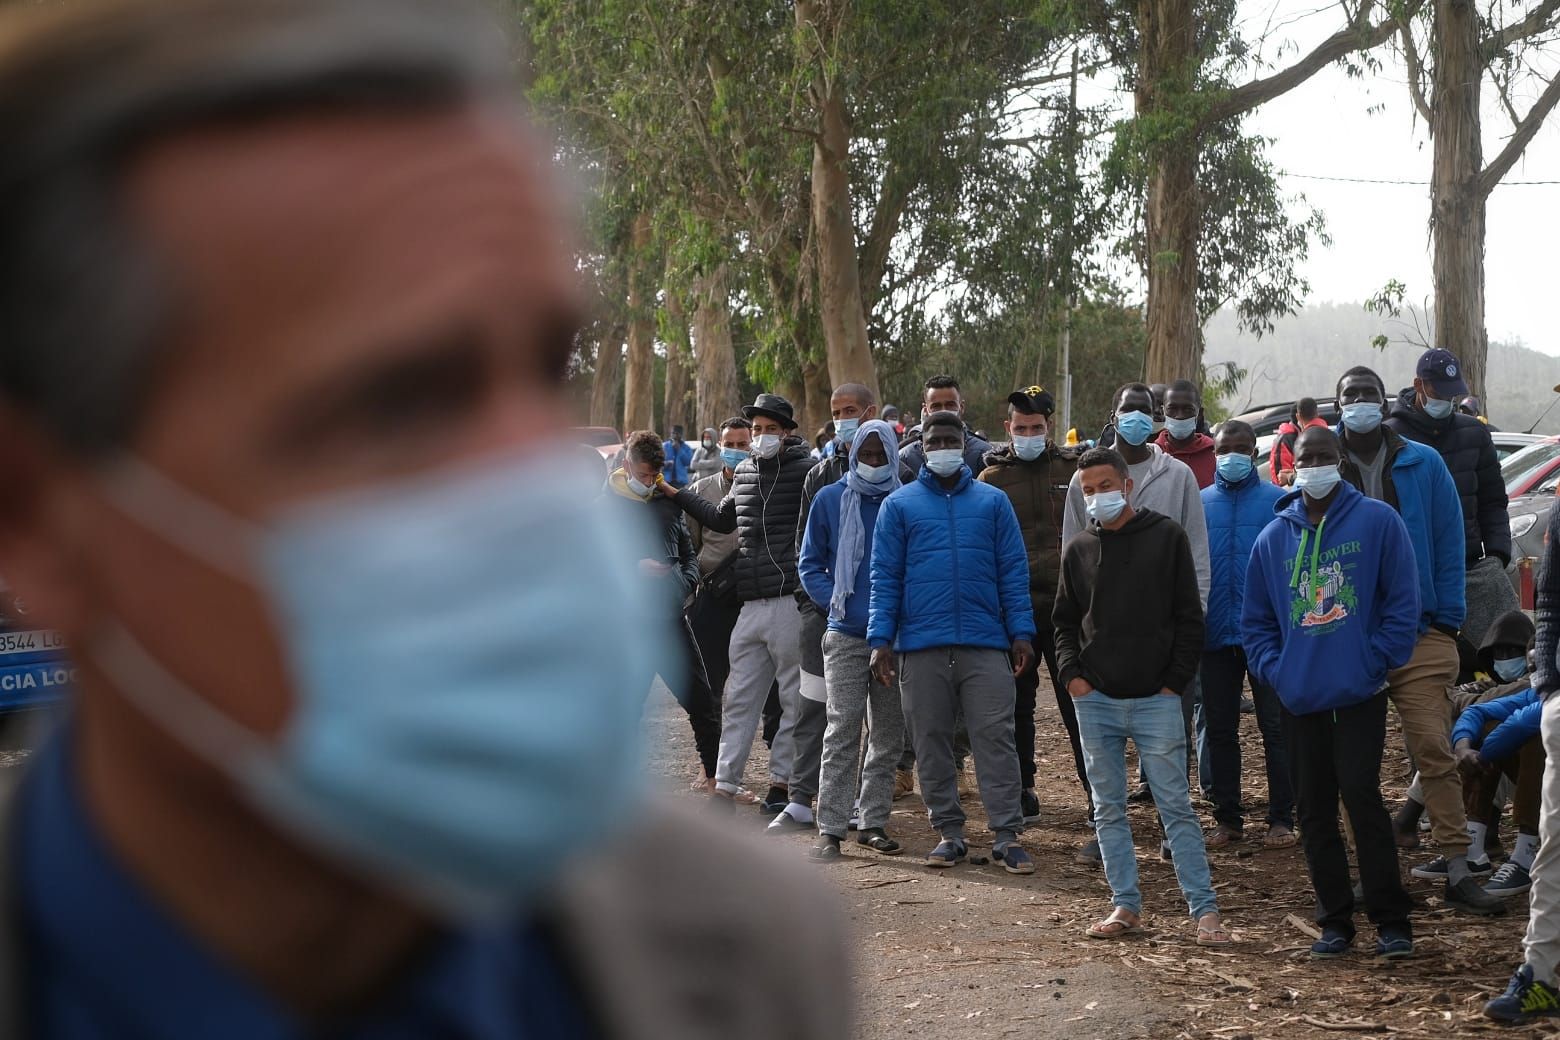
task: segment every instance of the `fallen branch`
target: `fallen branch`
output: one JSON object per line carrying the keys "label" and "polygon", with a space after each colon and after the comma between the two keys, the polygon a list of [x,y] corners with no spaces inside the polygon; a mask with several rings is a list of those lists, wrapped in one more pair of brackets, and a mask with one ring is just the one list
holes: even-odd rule
{"label": "fallen branch", "polygon": [[1321,939],[1323,933],[1318,928],[1294,914],[1287,914],[1285,920],[1302,932],[1317,940]]}
{"label": "fallen branch", "polygon": [[1320,1019],[1310,1015],[1303,1015],[1302,1020],[1308,1024],[1327,1031],[1357,1032],[1396,1032],[1394,1028],[1379,1023],[1362,1020],[1356,1020],[1340,1022]]}

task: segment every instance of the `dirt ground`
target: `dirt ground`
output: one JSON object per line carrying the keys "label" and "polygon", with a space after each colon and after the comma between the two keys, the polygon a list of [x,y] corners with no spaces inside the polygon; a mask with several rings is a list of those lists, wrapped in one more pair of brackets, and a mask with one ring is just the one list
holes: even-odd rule
{"label": "dirt ground", "polygon": [[[833,882],[850,907],[857,943],[858,1037],[868,1040],[913,1036],[935,1040],[1013,1036],[1083,1040],[1097,1037],[1202,1040],[1389,1035],[1408,1038],[1480,1034],[1546,1035],[1555,1029],[1505,1030],[1480,1018],[1481,1003],[1502,989],[1519,958],[1527,901],[1518,898],[1505,918],[1483,920],[1453,913],[1440,904],[1438,885],[1410,878],[1408,868],[1435,855],[1427,844],[1402,856],[1404,876],[1415,901],[1416,958],[1389,964],[1368,956],[1375,934],[1361,914],[1355,954],[1335,962],[1309,961],[1313,905],[1300,848],[1268,852],[1260,844],[1266,789],[1254,716],[1242,718],[1244,793],[1250,815],[1245,842],[1210,852],[1215,886],[1237,947],[1218,951],[1199,948],[1170,865],[1159,861],[1151,807],[1132,807],[1147,926],[1142,936],[1111,943],[1088,940],[1082,931],[1110,909],[1103,872],[1073,863],[1072,850],[1091,837],[1059,714],[1043,685],[1037,726],[1038,790],[1044,818],[1022,836],[1038,867],[1033,877],[1015,877],[988,863],[935,872],[920,862],[936,843],[918,796],[896,801],[889,832],[907,846],[904,856],[885,859],[847,842],[842,862],[815,867]],[[654,768],[685,797],[697,763],[685,717],[663,690],[653,701]],[[1409,769],[1396,737],[1383,773],[1389,808],[1399,804]],[[972,857],[988,854],[991,839],[977,796],[965,797]],[[759,794],[768,787],[765,748],[760,741],[748,766],[746,784]],[[807,834],[771,838],[800,860],[813,840]],[[761,830],[766,820],[756,813],[740,813],[735,824]],[[1508,850],[1515,840],[1507,823],[1502,833]]]}

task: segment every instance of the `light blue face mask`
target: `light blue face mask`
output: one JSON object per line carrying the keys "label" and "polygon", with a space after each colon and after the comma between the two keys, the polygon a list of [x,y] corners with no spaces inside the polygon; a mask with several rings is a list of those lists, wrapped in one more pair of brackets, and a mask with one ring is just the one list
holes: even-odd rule
{"label": "light blue face mask", "polygon": [[940,449],[926,452],[926,465],[931,472],[940,477],[949,477],[958,472],[963,463],[962,451],[958,449]]}
{"label": "light blue face mask", "polygon": [[1046,434],[1031,436],[1013,436],[1012,441],[1015,453],[1019,458],[1025,461],[1031,461],[1037,458],[1045,451],[1047,440]]}
{"label": "light blue face mask", "polygon": [[1493,667],[1496,675],[1502,682],[1511,682],[1523,676],[1527,670],[1527,661],[1525,657],[1498,659],[1493,659]]}
{"label": "light blue face mask", "polygon": [[[599,842],[632,813],[641,782],[640,717],[660,628],[634,561],[652,555],[621,510],[602,507],[590,478],[543,453],[539,458],[501,460],[308,504],[261,526],[233,516],[139,462],[124,463],[106,481],[106,492],[127,514],[177,547],[257,588],[269,604],[291,675],[294,704],[280,736],[265,739],[226,716],[175,676],[120,624],[110,624],[88,650],[116,687],[149,717],[229,776],[263,815],[309,844],[391,884],[446,916],[479,920],[513,914],[540,898],[574,851]],[[614,652],[601,651],[602,631],[613,632]]]}
{"label": "light blue face mask", "polygon": [[1380,426],[1382,419],[1382,410],[1379,404],[1371,402],[1356,402],[1341,406],[1341,420],[1347,430],[1360,434],[1368,434]]}
{"label": "light blue face mask", "polygon": [[1110,491],[1085,496],[1085,506],[1090,517],[1100,524],[1108,524],[1114,522],[1123,511],[1126,505],[1125,494],[1121,491]]}
{"label": "light blue face mask", "polygon": [[1127,444],[1140,447],[1149,437],[1154,430],[1154,421],[1147,413],[1132,411],[1117,416],[1116,427],[1118,433]]}
{"label": "light blue face mask", "polygon": [[1455,404],[1449,400],[1443,400],[1426,397],[1422,406],[1426,415],[1433,419],[1442,420],[1451,415]]}
{"label": "light blue face mask", "polygon": [[1197,422],[1195,417],[1189,418],[1167,418],[1165,422],[1165,429],[1170,435],[1172,439],[1179,441],[1188,439],[1196,432]]}
{"label": "light blue face mask", "polygon": [[722,448],[720,452],[722,460],[726,467],[734,469],[743,461],[749,457],[749,452],[741,449],[731,448]]}
{"label": "light blue face mask", "polygon": [[885,482],[891,473],[891,468],[888,464],[876,466],[858,462],[856,466],[856,473],[861,479],[869,484],[881,484]]}
{"label": "light blue face mask", "polygon": [[861,423],[861,418],[848,418],[835,421],[836,438],[840,444],[849,445],[852,441]]}
{"label": "light blue face mask", "polygon": [[1227,483],[1236,484],[1244,480],[1254,470],[1254,462],[1250,456],[1233,451],[1216,457],[1216,471]]}

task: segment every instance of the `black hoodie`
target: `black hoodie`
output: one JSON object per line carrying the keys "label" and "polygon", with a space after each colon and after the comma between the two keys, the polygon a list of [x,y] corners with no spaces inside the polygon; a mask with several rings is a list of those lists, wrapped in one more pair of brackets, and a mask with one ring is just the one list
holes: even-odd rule
{"label": "black hoodie", "polygon": [[1096,689],[1113,699],[1150,697],[1165,689],[1184,694],[1199,665],[1204,639],[1204,618],[1196,569],[1186,531],[1166,516],[1141,509],[1120,530],[1107,531],[1092,523],[1065,545],[1053,614],[1059,679],[1064,685],[1081,676]]}

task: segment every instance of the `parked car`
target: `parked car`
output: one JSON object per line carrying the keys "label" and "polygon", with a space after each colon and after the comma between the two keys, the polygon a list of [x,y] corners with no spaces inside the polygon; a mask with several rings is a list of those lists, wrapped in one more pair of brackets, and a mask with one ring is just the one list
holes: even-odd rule
{"label": "parked car", "polygon": [[1513,499],[1531,492],[1560,471],[1560,437],[1542,437],[1518,451],[1505,457],[1501,463],[1502,477],[1509,498]]}
{"label": "parked car", "polygon": [[1554,439],[1545,435],[1517,432],[1491,431],[1491,435],[1498,457],[1502,462],[1525,448]]}
{"label": "parked car", "polygon": [[570,429],[571,436],[578,442],[595,448],[609,466],[614,466],[620,458],[623,450],[623,437],[616,429],[609,427],[587,426]]}
{"label": "parked car", "polygon": [[0,716],[47,706],[60,700],[72,691],[75,680],[75,669],[67,655],[65,643],[58,633],[29,624],[25,605],[0,580]]}

